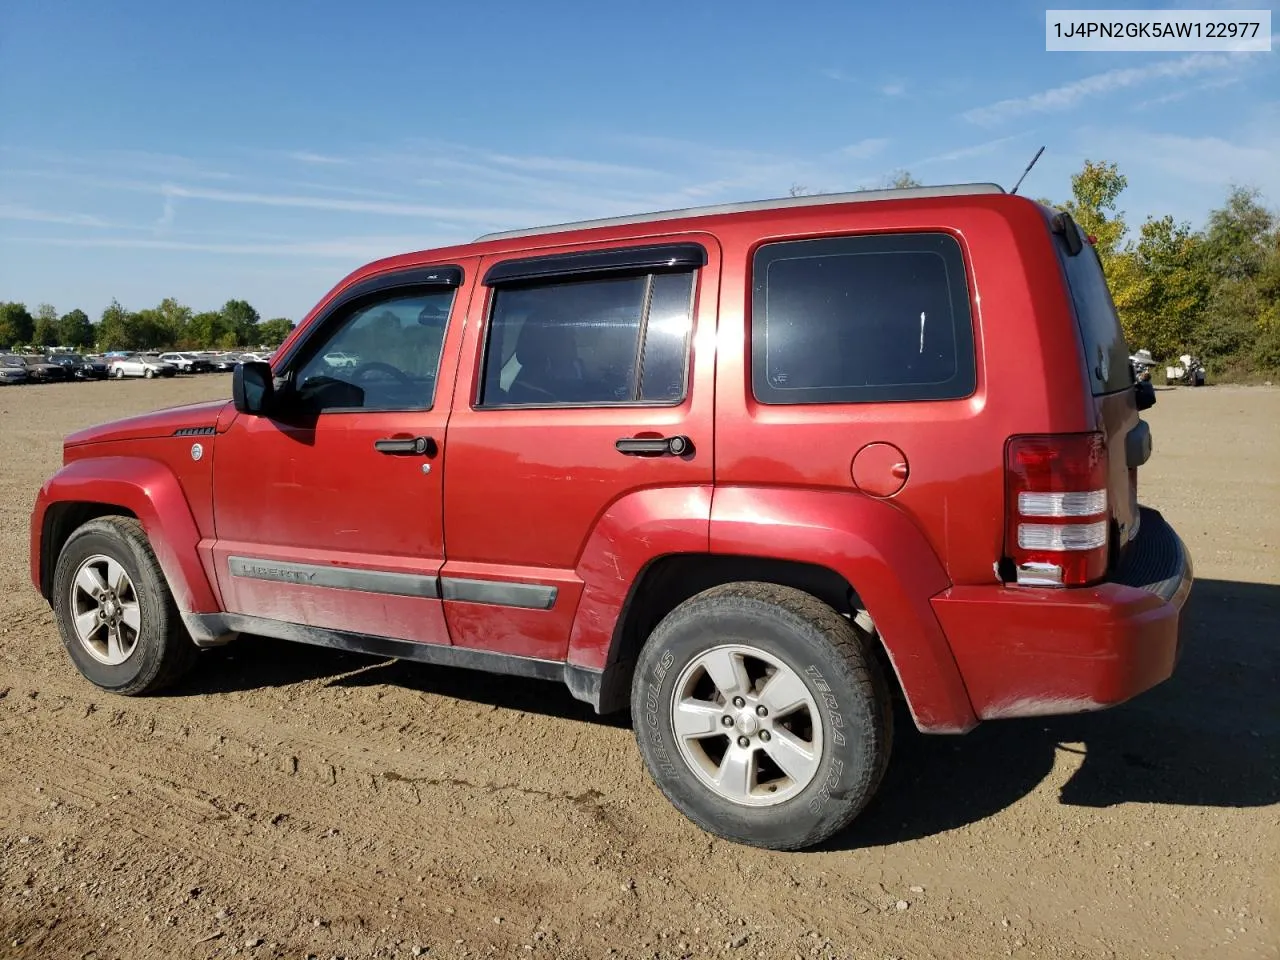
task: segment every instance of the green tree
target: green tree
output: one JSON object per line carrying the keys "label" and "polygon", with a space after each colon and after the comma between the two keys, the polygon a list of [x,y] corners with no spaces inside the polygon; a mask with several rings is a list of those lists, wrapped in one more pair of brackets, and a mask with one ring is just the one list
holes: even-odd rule
{"label": "green tree", "polygon": [[34,330],[34,321],[24,304],[16,302],[0,302],[0,348],[9,348],[30,343]]}
{"label": "green tree", "polygon": [[1262,205],[1258,191],[1234,186],[1230,191],[1223,206],[1210,213],[1202,241],[1203,271],[1210,280],[1205,315],[1195,342],[1204,359],[1219,361],[1216,365],[1261,368],[1273,366],[1279,336],[1275,330],[1280,292],[1280,267],[1273,266],[1280,238],[1275,217]]}
{"label": "green tree", "polygon": [[180,303],[175,298],[165,298],[156,309],[158,326],[163,330],[166,346],[185,346],[188,325],[192,319],[193,313],[192,309]]}
{"label": "green tree", "polygon": [[230,336],[231,346],[235,346],[236,334],[221,311],[206,311],[193,316],[186,325],[185,342],[190,346],[196,348],[207,348],[223,345]]}
{"label": "green tree", "polygon": [[56,309],[52,304],[42,303],[37,308],[33,327],[32,340],[36,345],[47,348],[59,345],[58,317]]}
{"label": "green tree", "polygon": [[903,170],[898,170],[885,181],[886,188],[893,189],[903,189],[923,186],[923,183],[914,177],[909,171]]}
{"label": "green tree", "polygon": [[62,345],[68,346],[74,349],[87,349],[93,346],[95,341],[95,331],[87,314],[79,309],[73,309],[61,317],[58,322],[58,339]]}
{"label": "green tree", "polygon": [[275,318],[270,320],[260,322],[257,329],[258,335],[264,343],[273,347],[280,345],[293,329],[295,325],[292,321],[286,318]]}
{"label": "green tree", "polygon": [[1150,218],[1142,225],[1138,241],[1115,258],[1117,278],[1112,284],[1120,289],[1121,297],[1118,303],[1127,339],[1135,346],[1144,346],[1160,357],[1175,357],[1192,348],[1202,319],[1210,288],[1209,276],[1203,271],[1202,236],[1185,223],[1175,223],[1171,216]]}
{"label": "green tree", "polygon": [[228,300],[224,305],[221,312],[235,334],[237,343],[231,345],[255,345],[260,338],[256,328],[260,317],[258,313],[246,300]]}
{"label": "green tree", "polygon": [[1106,272],[1112,260],[1121,250],[1121,243],[1127,229],[1123,213],[1116,209],[1117,199],[1128,184],[1127,177],[1120,173],[1116,164],[1086,160],[1083,169],[1071,177],[1072,199],[1063,206],[1086,234],[1094,238],[1094,246]]}
{"label": "green tree", "polygon": [[105,351],[138,349],[142,347],[139,336],[137,316],[127,311],[115,298],[102,313],[98,328],[99,346]]}
{"label": "green tree", "polygon": [[147,350],[173,346],[175,342],[167,327],[165,317],[158,308],[147,308],[132,315],[133,340],[136,347]]}

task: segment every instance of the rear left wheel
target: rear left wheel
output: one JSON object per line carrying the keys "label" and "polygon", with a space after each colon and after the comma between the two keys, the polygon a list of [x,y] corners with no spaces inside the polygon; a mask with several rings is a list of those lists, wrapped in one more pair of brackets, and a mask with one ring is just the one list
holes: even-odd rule
{"label": "rear left wheel", "polygon": [[704,830],[730,840],[775,849],[799,849],[819,843],[849,825],[875,793],[887,765],[892,739],[892,713],[887,683],[864,638],[846,618],[809,594],[770,583],[732,583],[706,591],[680,605],[658,625],[640,654],[633,683],[632,708],[636,736],[651,776],[670,801]]}

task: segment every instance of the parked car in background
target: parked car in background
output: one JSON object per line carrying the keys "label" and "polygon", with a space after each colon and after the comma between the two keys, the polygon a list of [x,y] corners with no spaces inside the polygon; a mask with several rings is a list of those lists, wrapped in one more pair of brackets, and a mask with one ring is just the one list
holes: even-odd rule
{"label": "parked car in background", "polygon": [[241,361],[240,355],[236,353],[224,353],[212,357],[210,361],[213,370],[223,372],[227,372],[233,370],[237,363]]}
{"label": "parked car in background", "polygon": [[49,361],[63,367],[71,378],[84,381],[107,378],[108,373],[107,364],[99,359],[90,359],[77,354],[69,353],[60,353],[49,356]]}
{"label": "parked car in background", "polygon": [[114,357],[109,364],[110,376],[115,379],[130,377],[154,378],[159,377],[174,377],[178,372],[178,368],[172,364],[165,362],[154,356],[141,355],[126,357]]}
{"label": "parked car in background", "polygon": [[179,372],[189,374],[209,372],[213,370],[213,366],[208,359],[196,353],[178,352],[170,352],[159,355],[158,359],[163,362],[169,363],[176,367]]}
{"label": "parked car in background", "polygon": [[22,384],[28,382],[28,374],[26,366],[21,357],[10,355],[0,355],[0,386]]}
{"label": "parked car in background", "polygon": [[28,373],[28,379],[32,382],[64,382],[71,379],[70,371],[59,364],[50,361],[42,356],[24,356],[20,358],[25,365]]}
{"label": "parked car in background", "polygon": [[339,350],[334,350],[325,354],[323,358],[324,362],[329,366],[335,368],[353,368],[357,366],[360,358],[345,351]]}

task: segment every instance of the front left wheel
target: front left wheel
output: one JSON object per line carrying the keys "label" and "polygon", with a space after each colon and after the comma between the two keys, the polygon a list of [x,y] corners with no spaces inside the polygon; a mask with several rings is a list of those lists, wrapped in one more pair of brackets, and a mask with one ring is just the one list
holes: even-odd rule
{"label": "front left wheel", "polygon": [[91,520],[74,531],[60,552],[54,574],[52,603],[61,638],[73,663],[85,678],[104,690],[126,695],[153,693],[177,681],[194,664],[198,651],[184,627],[162,571],[139,521],[129,517],[109,516]]}

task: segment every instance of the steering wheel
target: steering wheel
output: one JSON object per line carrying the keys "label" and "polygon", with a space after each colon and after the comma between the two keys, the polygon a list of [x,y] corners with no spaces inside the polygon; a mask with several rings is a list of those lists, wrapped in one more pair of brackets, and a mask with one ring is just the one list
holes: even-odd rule
{"label": "steering wheel", "polygon": [[377,361],[370,361],[359,364],[352,372],[350,377],[354,380],[360,380],[366,374],[375,370],[387,373],[410,389],[414,389],[418,386],[405,372],[390,364]]}

